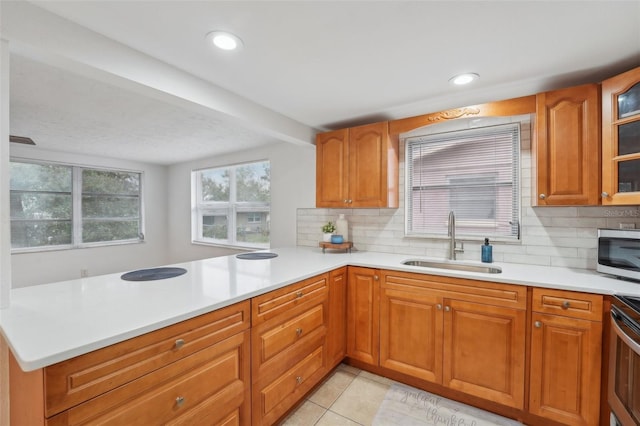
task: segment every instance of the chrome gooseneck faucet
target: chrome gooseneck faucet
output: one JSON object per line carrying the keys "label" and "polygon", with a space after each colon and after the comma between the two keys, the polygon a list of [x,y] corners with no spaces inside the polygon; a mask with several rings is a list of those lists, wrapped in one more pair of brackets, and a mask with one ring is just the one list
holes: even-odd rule
{"label": "chrome gooseneck faucet", "polygon": [[455,234],[455,216],[453,211],[450,211],[448,218],[448,236],[450,237],[449,258],[451,260],[456,260],[456,253],[461,252],[459,253],[464,253],[464,246],[462,241],[460,242],[460,246],[458,249]]}

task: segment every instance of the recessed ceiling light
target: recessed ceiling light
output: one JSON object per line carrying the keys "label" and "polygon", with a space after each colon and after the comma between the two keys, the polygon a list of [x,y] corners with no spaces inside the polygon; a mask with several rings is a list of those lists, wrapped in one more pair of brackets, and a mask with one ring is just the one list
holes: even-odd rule
{"label": "recessed ceiling light", "polygon": [[220,49],[229,51],[234,50],[240,49],[243,45],[242,40],[238,37],[231,33],[223,31],[213,31],[208,33],[206,37],[211,42]]}
{"label": "recessed ceiling light", "polygon": [[449,80],[450,83],[454,85],[466,85],[479,78],[479,75],[475,73],[463,73],[465,74],[460,74],[453,77]]}

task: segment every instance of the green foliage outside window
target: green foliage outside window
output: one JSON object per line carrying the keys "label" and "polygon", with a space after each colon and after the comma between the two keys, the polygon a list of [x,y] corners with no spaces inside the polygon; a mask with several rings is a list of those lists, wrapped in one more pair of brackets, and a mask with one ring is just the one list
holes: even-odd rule
{"label": "green foliage outside window", "polygon": [[194,240],[213,241],[224,244],[257,247],[268,247],[270,238],[270,165],[268,161],[203,170],[195,172],[195,180],[199,186],[196,212],[193,219],[201,223],[198,233],[194,234]]}
{"label": "green foliage outside window", "polygon": [[[53,246],[72,246],[80,244],[138,239],[141,233],[141,174],[133,172],[98,170],[64,165],[41,163],[14,162],[10,162],[10,191],[11,245],[13,249]],[[74,191],[80,191],[76,196],[80,201],[81,217],[75,218],[79,223],[80,235],[74,235],[73,216]],[[73,188],[74,174],[80,174],[81,188]]]}

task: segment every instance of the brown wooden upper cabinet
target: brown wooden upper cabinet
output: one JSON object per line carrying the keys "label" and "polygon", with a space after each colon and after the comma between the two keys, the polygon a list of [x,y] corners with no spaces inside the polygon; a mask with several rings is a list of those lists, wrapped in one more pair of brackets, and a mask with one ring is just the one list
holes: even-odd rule
{"label": "brown wooden upper cabinet", "polygon": [[534,157],[535,174],[532,198],[532,205],[544,206],[549,205],[598,205],[600,201],[600,88],[598,84],[587,84],[538,94],[536,100],[536,130],[533,139],[532,153]]}
{"label": "brown wooden upper cabinet", "polygon": [[602,84],[602,111],[603,115],[602,130],[602,205],[615,205],[640,204],[640,66],[624,73],[606,80]]}
{"label": "brown wooden upper cabinet", "polygon": [[398,208],[398,142],[389,136],[388,121],[318,134],[316,138],[316,206],[332,208],[384,208]]}

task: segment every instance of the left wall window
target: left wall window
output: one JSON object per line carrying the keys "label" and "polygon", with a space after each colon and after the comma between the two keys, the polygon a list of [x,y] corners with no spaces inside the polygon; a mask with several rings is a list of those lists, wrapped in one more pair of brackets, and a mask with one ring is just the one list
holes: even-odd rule
{"label": "left wall window", "polygon": [[142,201],[142,174],[138,172],[90,168],[42,162],[14,161],[10,162],[10,193],[11,247],[13,252],[82,247],[143,241]]}

